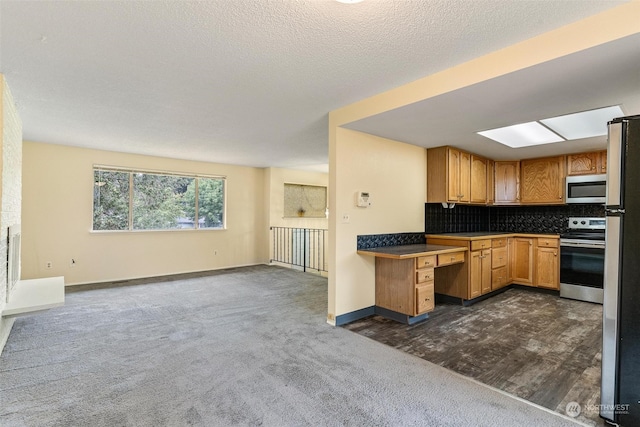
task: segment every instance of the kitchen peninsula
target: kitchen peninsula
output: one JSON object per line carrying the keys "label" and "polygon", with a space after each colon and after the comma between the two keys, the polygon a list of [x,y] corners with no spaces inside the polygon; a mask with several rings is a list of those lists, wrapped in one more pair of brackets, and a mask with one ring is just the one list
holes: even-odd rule
{"label": "kitchen peninsula", "polygon": [[464,232],[458,233],[427,234],[426,244],[415,244],[359,249],[357,254],[375,256],[375,300],[376,314],[405,323],[412,324],[425,319],[435,306],[435,293],[468,305],[495,293],[511,284],[515,284],[555,291],[559,290],[559,236],[555,234],[542,234],[499,232]]}

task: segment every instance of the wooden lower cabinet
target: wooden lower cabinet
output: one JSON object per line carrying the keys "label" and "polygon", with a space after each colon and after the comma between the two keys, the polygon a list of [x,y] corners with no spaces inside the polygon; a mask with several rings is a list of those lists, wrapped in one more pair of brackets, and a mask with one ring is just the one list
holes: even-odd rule
{"label": "wooden lower cabinet", "polygon": [[[424,257],[401,259],[376,258],[375,272],[376,276],[376,293],[375,297],[377,306],[410,316],[416,316],[434,310],[434,269],[436,257],[431,257]],[[426,265],[433,267],[421,268]]]}
{"label": "wooden lower cabinet", "polygon": [[533,238],[523,238],[517,237],[513,239],[513,253],[511,259],[511,276],[513,282],[525,285],[533,285],[533,267],[534,265]]}
{"label": "wooden lower cabinet", "polygon": [[441,245],[462,246],[469,249],[467,263],[454,269],[437,269],[434,273],[436,283],[435,292],[464,300],[471,300],[511,284],[515,284],[559,290],[559,237],[521,237],[515,236],[486,239],[465,240],[461,239],[450,239],[438,236],[428,237],[428,243]]}
{"label": "wooden lower cabinet", "polygon": [[508,251],[507,238],[501,239],[493,239],[492,244],[491,269],[492,267],[491,280],[491,290],[493,291],[501,288],[505,286],[509,283],[508,270]]}
{"label": "wooden lower cabinet", "polygon": [[559,289],[559,254],[558,239],[538,239],[536,253],[535,286],[557,290]]}

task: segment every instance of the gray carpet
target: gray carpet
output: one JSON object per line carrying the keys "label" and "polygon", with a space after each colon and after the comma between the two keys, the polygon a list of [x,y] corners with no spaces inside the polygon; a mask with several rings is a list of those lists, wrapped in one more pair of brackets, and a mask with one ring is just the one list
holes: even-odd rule
{"label": "gray carpet", "polygon": [[520,401],[430,363],[325,322],[327,299],[327,281],[323,278],[279,267],[259,266],[222,271],[181,280],[144,282],[68,293],[66,305],[41,314],[18,318],[0,360],[0,426],[306,426],[576,426],[571,420]]}

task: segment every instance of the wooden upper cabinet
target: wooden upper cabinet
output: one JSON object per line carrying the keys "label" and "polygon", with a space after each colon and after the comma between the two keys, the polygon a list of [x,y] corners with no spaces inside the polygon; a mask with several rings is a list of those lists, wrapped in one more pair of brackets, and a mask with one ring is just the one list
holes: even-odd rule
{"label": "wooden upper cabinet", "polygon": [[[452,147],[438,147],[427,150],[427,203],[469,203],[471,199],[471,154]],[[483,204],[487,201],[483,199]]]}
{"label": "wooden upper cabinet", "polygon": [[523,204],[564,204],[564,188],[565,168],[566,156],[555,157],[523,160],[520,162],[521,168],[521,178],[520,182],[521,200]]}
{"label": "wooden upper cabinet", "polygon": [[459,151],[460,155],[460,161],[459,166],[460,170],[459,181],[459,197],[458,199],[459,203],[469,203],[471,199],[471,191],[470,187],[471,183],[471,155],[468,153],[463,151]]}
{"label": "wooden upper cabinet", "polygon": [[598,152],[600,153],[599,160],[598,173],[606,174],[607,172],[607,152],[606,150]]}
{"label": "wooden upper cabinet", "polygon": [[445,178],[448,182],[447,187],[447,201],[452,201],[457,202],[460,198],[460,151],[453,149],[447,149],[447,160],[448,166]]}
{"label": "wooden upper cabinet", "polygon": [[520,201],[520,161],[495,161],[494,166],[495,171],[494,178],[494,184],[495,188],[494,199],[494,204],[518,204]]}
{"label": "wooden upper cabinet", "polygon": [[470,203],[476,203],[483,204],[487,203],[487,159],[471,154],[470,159],[471,168],[470,181]]}
{"label": "wooden upper cabinet", "polygon": [[487,177],[486,181],[487,185],[486,188],[487,200],[487,204],[494,204],[494,188],[495,166],[495,162],[492,160],[487,160]]}
{"label": "wooden upper cabinet", "polygon": [[592,152],[573,154],[567,155],[567,176],[594,174],[605,174],[606,170],[607,152],[605,151]]}
{"label": "wooden upper cabinet", "polygon": [[599,166],[599,153],[595,152],[586,153],[572,154],[567,156],[567,175],[571,176],[575,175],[596,174]]}

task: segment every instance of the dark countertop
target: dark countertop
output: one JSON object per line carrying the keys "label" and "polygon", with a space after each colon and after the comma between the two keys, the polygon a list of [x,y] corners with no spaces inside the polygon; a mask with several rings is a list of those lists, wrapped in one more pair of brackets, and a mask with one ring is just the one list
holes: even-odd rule
{"label": "dark countertop", "polygon": [[409,258],[414,258],[420,256],[436,255],[445,253],[467,251],[467,248],[458,246],[453,246],[426,244],[411,244],[413,245],[390,246],[358,250],[357,253],[363,255],[370,255],[379,257],[400,259]]}
{"label": "dark countertop", "polygon": [[470,232],[448,233],[426,234],[427,239],[432,238],[441,238],[465,240],[476,240],[506,237],[515,237],[548,238],[559,238],[559,234],[527,233],[500,232],[498,231],[483,231],[481,232]]}

